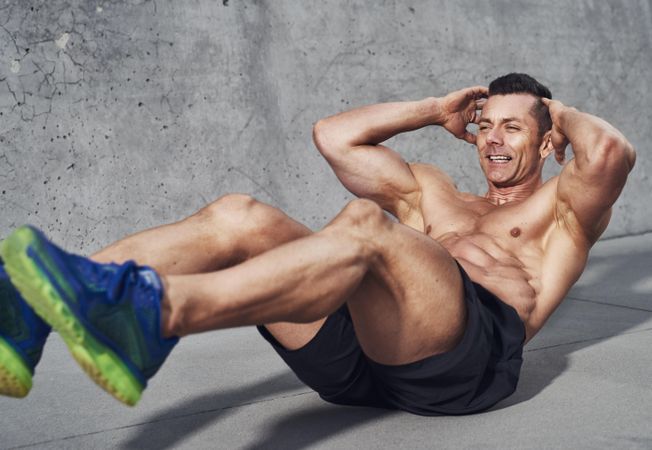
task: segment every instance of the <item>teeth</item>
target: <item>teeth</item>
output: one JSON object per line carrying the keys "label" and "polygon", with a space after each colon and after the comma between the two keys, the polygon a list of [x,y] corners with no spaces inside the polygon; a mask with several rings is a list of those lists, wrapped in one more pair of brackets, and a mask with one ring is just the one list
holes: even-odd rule
{"label": "teeth", "polygon": [[493,161],[498,160],[511,160],[511,158],[506,156],[503,156],[497,155],[495,156],[489,156],[489,159]]}

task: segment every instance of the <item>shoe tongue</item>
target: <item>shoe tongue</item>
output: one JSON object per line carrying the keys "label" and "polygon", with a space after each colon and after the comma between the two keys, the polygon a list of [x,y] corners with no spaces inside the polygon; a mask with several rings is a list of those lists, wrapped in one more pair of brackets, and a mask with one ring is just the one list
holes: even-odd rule
{"label": "shoe tongue", "polygon": [[117,267],[117,269],[110,277],[107,289],[108,298],[118,303],[123,299],[128,291],[129,281],[134,279],[134,276],[138,268],[134,261],[131,260]]}

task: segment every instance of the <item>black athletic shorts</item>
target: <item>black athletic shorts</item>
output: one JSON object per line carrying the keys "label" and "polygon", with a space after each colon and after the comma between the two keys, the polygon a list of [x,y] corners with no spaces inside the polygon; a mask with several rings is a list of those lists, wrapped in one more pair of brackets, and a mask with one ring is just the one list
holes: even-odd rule
{"label": "black athletic shorts", "polygon": [[367,406],[403,410],[422,415],[447,415],[476,413],[487,409],[515,392],[521,367],[525,328],[514,308],[504,303],[481,286],[472,282],[460,266],[464,285],[468,316],[466,330],[460,343],[450,351],[404,365],[390,366],[377,363],[366,357],[358,343],[346,304],[329,316],[315,337],[301,349],[288,351],[261,325],[259,331],[301,380],[315,391],[326,401],[337,404]]}

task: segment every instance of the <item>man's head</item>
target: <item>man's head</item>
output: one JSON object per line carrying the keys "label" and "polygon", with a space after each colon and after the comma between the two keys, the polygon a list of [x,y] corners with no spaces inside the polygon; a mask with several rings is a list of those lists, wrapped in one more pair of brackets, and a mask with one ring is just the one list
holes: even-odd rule
{"label": "man's head", "polygon": [[483,108],[479,124],[479,130],[477,142],[481,166],[489,182],[497,187],[508,187],[536,181],[541,176],[544,160],[552,150],[549,139],[552,123],[548,109],[541,101],[541,97],[552,98],[549,89],[527,74],[512,73],[493,80],[489,86],[489,97]]}

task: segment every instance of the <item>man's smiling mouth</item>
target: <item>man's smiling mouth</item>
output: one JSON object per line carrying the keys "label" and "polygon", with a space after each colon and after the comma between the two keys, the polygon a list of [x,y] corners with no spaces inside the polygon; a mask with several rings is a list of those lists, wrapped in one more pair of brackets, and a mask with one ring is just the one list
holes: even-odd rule
{"label": "man's smiling mouth", "polygon": [[502,164],[506,163],[512,160],[513,159],[509,156],[505,155],[490,155],[486,157],[490,160],[490,162]]}

